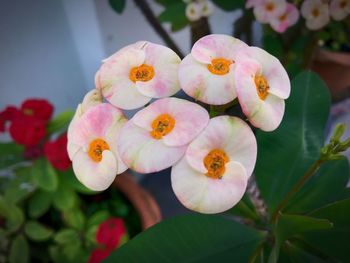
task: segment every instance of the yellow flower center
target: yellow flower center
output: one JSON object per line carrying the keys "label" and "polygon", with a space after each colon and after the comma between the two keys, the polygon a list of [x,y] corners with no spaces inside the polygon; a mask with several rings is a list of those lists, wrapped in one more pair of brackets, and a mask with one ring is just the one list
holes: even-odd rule
{"label": "yellow flower center", "polygon": [[175,119],[171,116],[168,114],[162,114],[157,117],[157,118],[153,120],[152,125],[151,123],[152,130],[150,133],[152,137],[158,140],[162,138],[164,136],[170,133],[173,129],[175,125]]}
{"label": "yellow flower center", "polygon": [[315,17],[318,17],[320,14],[320,12],[318,8],[314,8],[312,11],[312,15]]}
{"label": "yellow flower center", "polygon": [[154,68],[151,66],[144,64],[141,65],[137,67],[135,67],[130,70],[129,76],[130,80],[134,82],[139,81],[147,81],[151,80],[154,76],[155,75]]}
{"label": "yellow flower center", "polygon": [[96,162],[100,162],[102,159],[102,153],[104,150],[108,150],[110,149],[108,143],[104,140],[100,138],[99,138],[92,140],[89,146],[88,154],[91,159]]}
{"label": "yellow flower center", "polygon": [[286,20],[287,16],[287,13],[285,13],[279,17],[279,19],[281,22]]}
{"label": "yellow flower center", "polygon": [[206,173],[206,177],[207,176],[214,179],[221,179],[225,171],[225,165],[228,161],[229,163],[229,158],[224,151],[223,151],[219,149],[212,149],[206,156],[203,161],[204,165],[207,168],[208,172]]}
{"label": "yellow flower center", "polygon": [[255,76],[254,80],[255,82],[256,88],[258,95],[259,96],[261,100],[265,100],[268,95],[269,87],[268,83],[264,76],[260,75],[261,76]]}
{"label": "yellow flower center", "polygon": [[207,67],[210,72],[217,75],[224,75],[228,73],[230,69],[229,68],[233,61],[230,61],[223,58],[216,58],[211,61],[211,63]]}
{"label": "yellow flower center", "polygon": [[275,7],[274,3],[267,3],[265,6],[266,10],[270,12],[274,10],[275,8]]}

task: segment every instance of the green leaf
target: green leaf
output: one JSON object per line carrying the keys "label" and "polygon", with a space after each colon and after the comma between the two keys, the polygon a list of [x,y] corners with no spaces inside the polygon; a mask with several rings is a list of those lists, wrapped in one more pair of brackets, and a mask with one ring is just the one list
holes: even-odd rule
{"label": "green leaf", "polygon": [[349,262],[349,258],[350,244],[349,240],[350,232],[350,199],[346,199],[344,200],[338,201],[328,205],[316,210],[309,214],[311,217],[326,218],[334,224],[333,228],[328,230],[322,231],[316,231],[308,233],[303,234],[304,240],[321,251],[329,256],[335,260],[342,262]]}
{"label": "green leaf", "polygon": [[79,241],[79,233],[74,229],[65,229],[61,230],[55,235],[54,240],[59,244],[75,243],[75,242]]}
{"label": "green leaf", "polygon": [[61,170],[59,173],[60,180],[65,182],[65,184],[77,191],[77,192],[85,194],[96,194],[96,192],[89,189],[83,185],[83,184],[78,181],[72,169],[69,169],[63,172]]}
{"label": "green leaf", "polygon": [[48,239],[52,236],[53,232],[52,230],[35,221],[30,221],[25,224],[25,228],[24,229],[26,234],[31,240],[36,241],[43,241]]}
{"label": "green leaf", "polygon": [[230,11],[241,8],[244,8],[245,4],[245,1],[243,0],[212,0],[215,5],[226,11]]}
{"label": "green leaf", "polygon": [[290,205],[286,207],[285,211],[289,213],[305,213],[314,210],[337,200],[343,199],[342,197],[347,190],[346,186],[350,178],[349,164],[348,160],[345,158],[341,160],[330,161],[322,166],[319,170],[291,200]]}
{"label": "green leaf", "polygon": [[28,243],[24,236],[23,235],[19,235],[15,237],[11,245],[9,255],[9,262],[12,263],[24,263],[29,261],[29,250]]}
{"label": "green leaf", "polygon": [[24,148],[22,145],[20,145],[13,143],[0,143],[0,169],[2,169],[10,166],[20,162],[24,160],[23,156]]}
{"label": "green leaf", "polygon": [[66,222],[69,226],[74,228],[78,230],[82,230],[84,228],[85,224],[85,218],[82,212],[78,209],[70,209],[72,210],[65,211],[63,216]]}
{"label": "green leaf", "polygon": [[58,185],[58,180],[57,175],[55,170],[47,160],[43,158],[40,158],[35,161],[32,169],[32,173],[33,179],[41,189],[48,191],[52,191],[51,192],[56,190]]}
{"label": "green leaf", "polygon": [[311,232],[309,231],[328,229],[332,227],[332,223],[326,219],[320,219],[307,216],[299,215],[294,215],[282,214],[279,218],[277,224],[275,228],[275,244],[269,260],[271,262],[277,262],[278,257],[280,248],[283,242],[293,237],[302,233]]}
{"label": "green leaf", "polygon": [[175,4],[180,1],[178,0],[155,0],[156,3],[157,1],[157,3],[166,7],[167,6]]}
{"label": "green leaf", "polygon": [[228,211],[228,213],[244,218],[250,219],[254,221],[259,219],[259,217],[256,213],[254,208],[251,203],[248,196],[246,195],[244,195],[244,196],[238,204],[236,204],[233,208]]}
{"label": "green leaf", "polygon": [[37,218],[41,216],[47,212],[50,207],[52,200],[51,194],[47,192],[39,190],[33,195],[29,201],[28,206],[28,210],[29,216],[33,218]]}
{"label": "green leaf", "polygon": [[61,211],[65,211],[73,208],[76,203],[77,196],[76,195],[74,191],[64,183],[63,178],[60,178],[59,185],[57,190],[53,195],[53,204],[57,209]]}
{"label": "green leaf", "polygon": [[162,22],[169,22],[171,23],[171,27],[173,31],[177,31],[185,27],[189,22],[185,14],[186,5],[183,1],[178,1],[177,3],[167,6],[165,10],[159,15],[159,20]]}
{"label": "green leaf", "polygon": [[9,232],[14,232],[18,230],[23,223],[24,221],[24,214],[22,210],[18,207],[13,204],[7,202],[4,198],[0,196],[0,214],[4,217],[6,218],[6,226]]}
{"label": "green leaf", "polygon": [[62,249],[58,246],[52,246],[50,247],[49,248],[49,252],[50,256],[53,261],[53,262],[58,263],[67,262],[67,260],[63,253],[62,254]]}
{"label": "green leaf", "polygon": [[48,123],[47,127],[47,131],[50,135],[51,134],[68,129],[68,126],[74,115],[74,112],[71,110],[67,110],[63,112],[62,112],[58,115],[52,120]]}
{"label": "green leaf", "polygon": [[9,202],[13,204],[16,204],[27,198],[33,191],[34,190],[34,186],[32,181],[31,172],[31,167],[21,167],[15,170],[16,174],[13,178],[9,179],[4,190],[4,198]]}
{"label": "green leaf", "polygon": [[263,39],[263,46],[266,51],[275,56],[278,58],[280,58],[283,56],[284,52],[281,38],[279,37],[280,36],[276,33],[272,34],[264,34]]}
{"label": "green leaf", "polygon": [[113,10],[117,12],[119,14],[121,14],[125,8],[126,4],[126,0],[109,0],[109,3]]}
{"label": "green leaf", "polygon": [[328,117],[330,105],[330,99],[329,92],[325,85],[317,75],[311,72],[303,72],[293,79],[290,98],[286,101],[286,105],[284,118],[279,128],[272,132],[266,133],[262,131],[258,131],[256,135],[258,143],[258,155],[255,172],[257,183],[262,195],[268,206],[272,214],[278,205],[287,193],[306,171],[319,157],[320,148],[324,145],[324,133],[325,127]]}
{"label": "green leaf", "polygon": [[229,262],[247,262],[251,253],[264,237],[263,233],[230,220],[217,216],[195,215],[188,215],[169,219],[162,222],[141,233],[114,252],[105,262],[139,262],[142,257],[142,262]]}
{"label": "green leaf", "polygon": [[102,210],[95,213],[89,218],[87,223],[88,227],[90,226],[102,224],[101,223],[106,220],[110,217],[110,215],[109,211],[105,210]]}

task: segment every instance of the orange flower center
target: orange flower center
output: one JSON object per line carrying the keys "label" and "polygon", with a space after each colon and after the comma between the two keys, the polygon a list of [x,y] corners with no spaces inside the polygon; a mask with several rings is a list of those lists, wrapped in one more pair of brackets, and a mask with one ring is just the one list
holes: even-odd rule
{"label": "orange flower center", "polygon": [[341,1],[339,5],[340,7],[340,8],[344,9],[347,5],[347,1],[343,0],[345,1]]}
{"label": "orange flower center", "polygon": [[261,100],[265,100],[268,95],[269,87],[268,83],[264,76],[255,76],[254,80],[255,82],[256,88],[258,95],[259,96]]}
{"label": "orange flower center", "polygon": [[234,62],[232,61],[230,61],[223,58],[216,58],[211,61],[211,63],[207,67],[210,72],[217,75],[224,75],[228,73],[230,69],[229,70],[229,66]]}
{"label": "orange flower center", "polygon": [[141,65],[137,67],[135,67],[130,70],[129,76],[130,80],[134,82],[139,81],[147,81],[151,80],[154,76],[155,75],[154,68],[151,66],[144,64]]}
{"label": "orange flower center", "polygon": [[274,3],[267,3],[265,6],[266,10],[270,12],[274,10],[275,8],[275,7]]}
{"label": "orange flower center", "polygon": [[105,140],[98,138],[97,138],[90,143],[89,147],[88,154],[91,159],[96,162],[100,162],[102,159],[102,153],[104,150],[108,150],[110,149],[109,146]]}
{"label": "orange flower center", "polygon": [[214,179],[221,179],[225,171],[225,165],[228,161],[229,163],[229,158],[224,151],[223,151],[219,149],[212,149],[206,156],[203,161],[204,165],[207,168],[208,172],[206,173],[206,177],[207,176]]}
{"label": "orange flower center", "polygon": [[287,16],[287,13],[285,13],[279,17],[279,19],[281,22],[285,20],[286,20]]}
{"label": "orange flower center", "polygon": [[320,14],[320,13],[319,9],[315,8],[312,10],[312,14],[314,17],[318,17]]}
{"label": "orange flower center", "polygon": [[157,118],[153,120],[152,125],[151,123],[152,130],[150,133],[152,137],[158,140],[162,138],[164,136],[170,133],[173,129],[175,125],[175,119],[171,116],[168,114],[162,114],[157,117]]}

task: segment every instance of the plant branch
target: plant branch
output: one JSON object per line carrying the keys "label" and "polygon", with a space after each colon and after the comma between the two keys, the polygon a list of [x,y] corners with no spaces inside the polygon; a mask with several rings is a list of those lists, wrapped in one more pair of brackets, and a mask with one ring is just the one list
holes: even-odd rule
{"label": "plant branch", "polygon": [[184,56],[181,50],[162,26],[152,10],[146,1],[147,0],[134,0],[136,6],[140,9],[142,13],[153,28],[160,37],[161,37],[168,47],[175,51],[182,59]]}
{"label": "plant branch", "polygon": [[319,158],[318,160],[313,163],[313,164],[297,182],[293,187],[287,194],[281,202],[273,214],[271,218],[271,222],[275,222],[277,219],[281,210],[285,208],[289,201],[292,196],[299,191],[302,187],[317,171],[320,167],[326,160],[323,158]]}
{"label": "plant branch", "polygon": [[211,34],[211,31],[209,23],[207,18],[206,17],[202,17],[202,18],[196,21],[190,23],[191,31],[191,38],[192,46],[193,46],[195,42],[204,36]]}

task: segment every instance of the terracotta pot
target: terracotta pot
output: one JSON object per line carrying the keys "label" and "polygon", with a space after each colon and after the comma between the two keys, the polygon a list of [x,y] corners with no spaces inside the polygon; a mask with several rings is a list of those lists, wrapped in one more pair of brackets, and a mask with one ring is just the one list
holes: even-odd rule
{"label": "terracotta pot", "polygon": [[118,175],[115,180],[113,184],[117,189],[127,197],[138,213],[140,217],[143,230],[144,230],[161,221],[162,218],[159,206],[153,197],[136,182],[133,177],[129,173],[125,172],[125,173]]}
{"label": "terracotta pot", "polygon": [[315,72],[319,74],[321,78],[325,81],[329,88],[332,95],[333,100],[340,100],[346,97],[350,96],[350,53],[334,52],[320,49],[316,52],[312,67]]}

